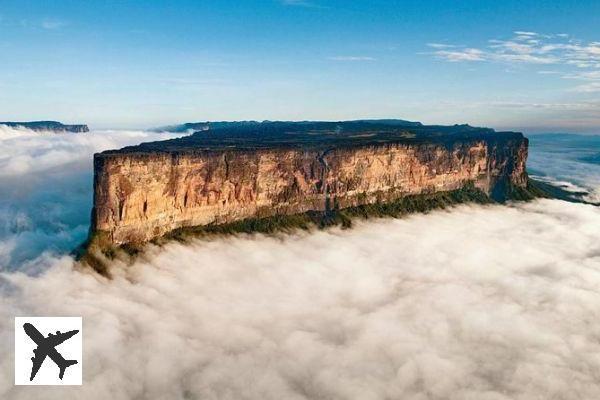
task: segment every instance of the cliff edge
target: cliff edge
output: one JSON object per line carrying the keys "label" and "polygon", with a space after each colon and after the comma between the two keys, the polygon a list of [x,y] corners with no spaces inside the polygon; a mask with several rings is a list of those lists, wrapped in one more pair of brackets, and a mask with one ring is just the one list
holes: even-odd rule
{"label": "cliff edge", "polygon": [[439,126],[395,123],[386,121],[307,122],[268,122],[200,131],[186,137],[103,152],[94,156],[94,202],[91,231],[92,237],[100,235],[107,245],[124,245],[146,242],[179,229],[227,224],[250,219],[347,209],[377,204],[389,204],[404,199],[441,193],[453,193],[467,188],[491,199],[503,201],[527,188],[526,162],[529,141],[519,132],[501,132],[467,125]]}

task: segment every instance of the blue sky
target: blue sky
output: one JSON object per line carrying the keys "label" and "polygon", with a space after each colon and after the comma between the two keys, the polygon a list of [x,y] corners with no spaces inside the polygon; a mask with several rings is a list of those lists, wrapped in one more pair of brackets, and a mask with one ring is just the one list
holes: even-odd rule
{"label": "blue sky", "polygon": [[127,128],[153,126],[186,121],[257,119],[308,119],[401,118],[442,124],[462,123],[532,131],[600,132],[600,1],[335,1],[331,0],[195,1],[51,1],[3,0],[0,4],[0,120],[56,119],[68,122],[84,122],[98,128],[118,127]]}

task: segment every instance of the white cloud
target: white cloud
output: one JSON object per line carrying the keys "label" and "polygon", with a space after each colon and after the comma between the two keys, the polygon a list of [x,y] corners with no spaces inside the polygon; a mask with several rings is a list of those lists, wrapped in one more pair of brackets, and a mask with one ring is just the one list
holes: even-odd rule
{"label": "white cloud", "polygon": [[440,49],[453,48],[457,46],[453,45],[439,43],[429,43],[426,45],[433,48]]}
{"label": "white cloud", "polygon": [[101,131],[73,134],[57,134],[49,132],[35,132],[25,129],[17,129],[0,126],[0,268],[15,268],[24,261],[35,257],[44,252],[62,252],[71,250],[85,239],[90,220],[92,172],[92,155],[96,152],[142,142],[172,138],[179,135],[134,131]]}
{"label": "white cloud", "polygon": [[27,129],[11,128],[0,124],[0,176],[22,175],[26,173],[41,172],[57,167],[84,161],[89,161],[93,153],[130,144],[135,144],[145,141],[160,140],[174,135],[137,131],[101,131],[73,134],[58,134],[51,132],[35,132]]}
{"label": "white cloud", "polygon": [[565,75],[565,78],[573,79],[590,80],[600,80],[600,70],[596,70],[598,71],[586,71],[588,72],[577,71],[577,72]]}
{"label": "white cloud", "polygon": [[558,59],[554,57],[545,57],[537,56],[529,54],[496,54],[491,57],[495,59],[506,62],[513,63],[520,63],[543,64],[554,64],[558,62]]}
{"label": "white cloud", "polygon": [[[187,245],[172,243],[162,249],[152,248],[129,267],[117,262],[111,267],[115,277],[111,282],[76,266],[71,258],[50,255],[55,249],[64,254],[86,234],[91,198],[91,154],[96,151],[170,136],[143,132],[98,132],[60,135],[2,128],[0,132],[0,271],[0,368],[0,398],[13,400],[44,399],[219,398],[301,399],[310,398],[361,399],[409,398],[476,399],[599,398],[600,352],[599,333],[600,281],[600,209],[550,200],[511,206],[469,206],[401,219],[359,223],[357,228],[265,237],[258,235],[200,241]],[[12,381],[13,333],[12,318],[16,315],[82,315],[84,319],[84,386],[55,391],[44,387],[15,387]],[[561,158],[552,153],[538,161],[555,169]],[[538,104],[542,107],[576,107],[568,104]],[[11,158],[22,159],[16,169]],[[505,107],[523,107],[516,102]]]}
{"label": "white cloud", "polygon": [[529,41],[525,42],[505,41],[493,40],[491,47],[494,48],[499,49],[502,51],[507,51],[512,52],[518,54],[530,54],[535,52],[535,44],[528,43]]}
{"label": "white cloud", "polygon": [[534,32],[526,31],[516,31],[514,32],[516,35],[523,36],[538,36],[538,33]]}
{"label": "white cloud", "polygon": [[470,48],[465,48],[467,49],[453,51],[445,50],[436,51],[435,53],[438,58],[444,59],[451,62],[472,61],[485,61],[485,54],[481,50]]}
{"label": "white cloud", "polygon": [[[510,207],[461,207],[455,210],[365,224],[348,231],[336,230],[272,238],[258,236],[234,238],[154,249],[131,266],[114,265],[115,278],[111,282],[74,268],[69,257],[39,259],[40,268],[49,268],[42,276],[4,275],[0,295],[0,397],[16,400],[40,398],[52,399],[211,398],[284,399],[326,398],[347,399],[423,398],[434,399],[478,399],[599,398],[600,344],[597,339],[600,277],[599,243],[600,209],[550,200]],[[12,384],[12,315],[84,315],[84,385],[57,392],[40,387],[17,387]]]}
{"label": "white cloud", "polygon": [[[477,48],[461,46],[454,46],[451,51],[432,43],[427,45],[437,50],[432,53],[436,57],[452,62],[467,62],[480,61],[510,64],[511,65],[527,64],[560,65],[566,68],[581,70],[589,70],[579,75],[582,79],[595,80],[600,68],[600,43],[594,41],[585,43],[574,39],[566,34],[544,35],[534,32],[516,31],[514,37],[508,40],[489,39],[489,45],[482,48]],[[577,86],[574,91],[591,93],[596,91],[596,83]],[[569,79],[578,73],[570,72],[564,76]]]}
{"label": "white cloud", "polygon": [[328,58],[329,60],[336,61],[375,61],[376,59],[372,57],[366,56],[333,56]]}
{"label": "white cloud", "polygon": [[576,86],[573,90],[573,91],[581,93],[599,93],[600,91],[600,81],[598,82],[593,82]]}

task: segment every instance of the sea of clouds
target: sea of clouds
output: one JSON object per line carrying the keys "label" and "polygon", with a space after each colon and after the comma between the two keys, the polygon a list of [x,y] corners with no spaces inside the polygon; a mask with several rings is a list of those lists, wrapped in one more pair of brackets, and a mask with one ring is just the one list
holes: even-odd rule
{"label": "sea of clouds", "polygon": [[16,129],[0,125],[0,270],[22,268],[24,262],[31,260],[43,253],[62,253],[70,251],[84,240],[87,235],[91,215],[93,178],[92,157],[94,153],[147,141],[161,140],[179,136],[174,134],[137,131],[101,131],[73,134],[58,134],[50,132],[36,132],[26,129]]}
{"label": "sea of clouds", "polygon": [[[0,398],[13,399],[194,399],[547,399],[600,398],[600,208],[551,200],[502,206],[466,206],[398,220],[390,219],[359,223],[353,230],[331,230],[269,237],[252,235],[151,248],[130,267],[114,262],[112,281],[77,266],[54,233],[75,242],[77,228],[85,234],[90,203],[91,153],[103,149],[160,137],[150,133],[91,133],[86,136],[25,134],[24,138],[9,132],[2,140],[11,141],[12,151],[0,145],[0,201],[7,213],[0,214],[0,248],[9,243],[0,262],[0,368]],[[83,387],[13,387],[13,317],[21,315],[84,316]],[[34,209],[45,203],[53,213]]]}

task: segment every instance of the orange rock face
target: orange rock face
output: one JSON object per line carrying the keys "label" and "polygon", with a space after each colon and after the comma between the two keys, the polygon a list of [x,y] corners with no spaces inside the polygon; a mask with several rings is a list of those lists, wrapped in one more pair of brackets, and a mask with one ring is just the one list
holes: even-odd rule
{"label": "orange rock face", "polygon": [[441,144],[397,144],[391,143],[321,149],[300,149],[280,148],[245,150],[198,150],[101,154],[95,156],[95,187],[92,231],[105,231],[114,244],[147,241],[180,227],[226,223],[246,218],[299,213],[311,210],[324,210],[333,205],[342,208],[381,201],[390,201],[407,195],[456,190],[471,182],[489,195],[502,183],[525,187],[527,180],[525,165],[527,154],[527,139],[520,137],[501,142],[478,140],[456,143],[450,146]]}

